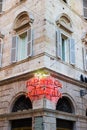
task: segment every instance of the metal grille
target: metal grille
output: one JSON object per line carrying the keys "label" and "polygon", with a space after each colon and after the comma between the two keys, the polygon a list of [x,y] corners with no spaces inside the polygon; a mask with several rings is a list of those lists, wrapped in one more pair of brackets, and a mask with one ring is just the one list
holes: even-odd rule
{"label": "metal grille", "polygon": [[58,104],[57,102],[56,110],[63,111],[64,112],[73,113],[72,106],[70,102],[67,98],[63,97],[64,98],[59,99]]}
{"label": "metal grille", "polygon": [[27,110],[32,108],[32,104],[30,100],[28,99],[30,98],[26,98],[24,95],[20,97],[15,103],[13,107],[12,112],[23,111],[23,110]]}

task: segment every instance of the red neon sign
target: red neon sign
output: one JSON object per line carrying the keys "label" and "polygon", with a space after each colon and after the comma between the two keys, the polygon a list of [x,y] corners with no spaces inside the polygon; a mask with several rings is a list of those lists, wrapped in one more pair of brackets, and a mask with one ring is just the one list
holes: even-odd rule
{"label": "red neon sign", "polygon": [[50,100],[55,102],[58,101],[59,97],[60,99],[62,95],[59,91],[59,88],[62,88],[62,84],[57,80],[54,78],[50,76],[49,77],[39,78],[35,77],[30,79],[26,82],[27,91],[27,95],[31,100],[32,101],[40,99],[45,97],[46,98]]}

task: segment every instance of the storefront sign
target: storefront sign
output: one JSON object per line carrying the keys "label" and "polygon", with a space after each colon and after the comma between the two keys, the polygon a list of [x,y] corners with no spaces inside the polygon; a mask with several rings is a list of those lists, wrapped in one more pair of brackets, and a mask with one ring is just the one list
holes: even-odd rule
{"label": "storefront sign", "polygon": [[63,95],[59,92],[59,88],[62,88],[62,84],[57,80],[54,78],[50,76],[41,78],[35,77],[30,79],[26,82],[27,92],[27,96],[32,100],[30,101],[37,100],[42,98],[46,98],[52,101],[58,101],[58,99]]}

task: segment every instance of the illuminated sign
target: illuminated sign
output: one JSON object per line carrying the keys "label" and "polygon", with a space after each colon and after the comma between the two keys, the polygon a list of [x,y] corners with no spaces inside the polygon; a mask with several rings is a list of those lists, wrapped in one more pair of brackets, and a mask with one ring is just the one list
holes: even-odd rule
{"label": "illuminated sign", "polygon": [[43,78],[35,77],[30,79],[26,82],[27,94],[27,95],[31,100],[32,101],[44,98],[48,99],[52,101],[57,102],[58,100],[62,95],[59,91],[59,88],[62,88],[62,84],[56,79],[50,76],[46,76],[48,77],[41,77]]}

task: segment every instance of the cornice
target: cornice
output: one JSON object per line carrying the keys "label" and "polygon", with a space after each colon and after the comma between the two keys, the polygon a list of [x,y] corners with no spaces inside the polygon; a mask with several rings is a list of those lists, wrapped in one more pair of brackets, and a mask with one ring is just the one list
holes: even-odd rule
{"label": "cornice", "polygon": [[87,88],[87,84],[80,81],[67,76],[56,72],[45,67],[42,68],[38,70],[36,70],[29,72],[23,73],[20,75],[18,75],[11,77],[5,79],[0,81],[0,86],[8,84],[19,81],[25,81],[34,76],[34,73],[38,71],[44,71],[50,73],[50,75],[54,77],[64,81],[68,83],[70,83],[76,85],[80,87],[84,87]]}

